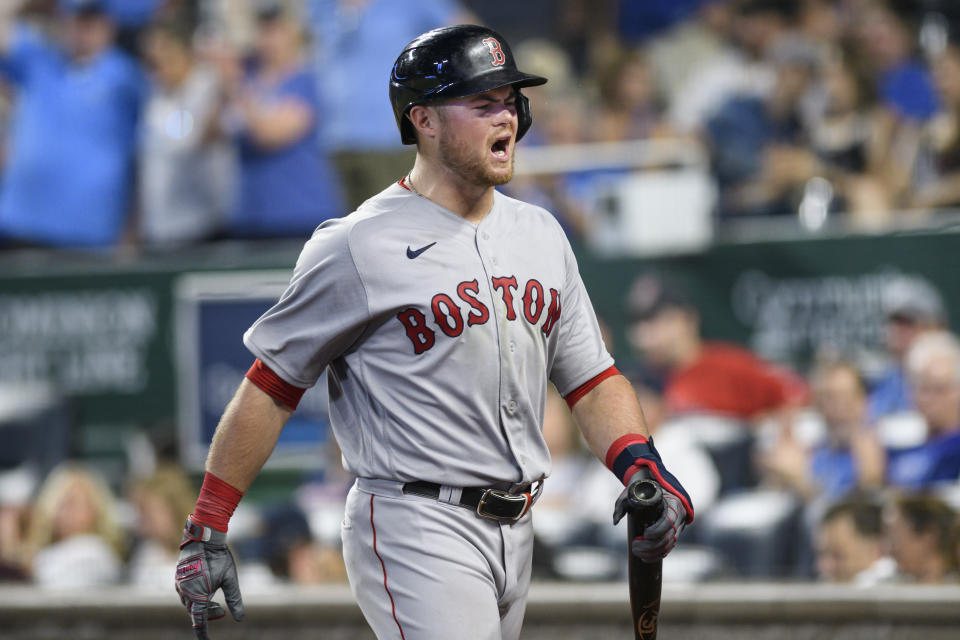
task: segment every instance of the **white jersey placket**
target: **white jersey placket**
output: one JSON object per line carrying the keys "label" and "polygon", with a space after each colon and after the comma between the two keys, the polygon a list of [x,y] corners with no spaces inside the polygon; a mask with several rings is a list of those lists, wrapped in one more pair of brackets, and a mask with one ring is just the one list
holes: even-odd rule
{"label": "white jersey placket", "polygon": [[520,405],[516,400],[522,395],[514,374],[518,369],[516,365],[518,332],[524,329],[516,320],[509,320],[503,293],[493,287],[493,277],[505,274],[503,260],[497,253],[498,240],[494,231],[498,206],[496,202],[490,213],[478,226],[476,233],[476,246],[485,271],[485,280],[496,321],[496,334],[499,352],[498,370],[499,382],[498,412],[501,431],[506,439],[521,479],[528,475],[525,468],[527,460],[523,453],[527,437]]}

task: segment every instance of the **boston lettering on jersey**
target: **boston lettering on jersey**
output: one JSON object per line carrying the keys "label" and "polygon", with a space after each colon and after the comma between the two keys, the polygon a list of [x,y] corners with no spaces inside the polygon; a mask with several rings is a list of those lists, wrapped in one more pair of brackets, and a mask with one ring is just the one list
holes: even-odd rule
{"label": "boston lettering on jersey", "polygon": [[[542,331],[545,337],[549,337],[560,317],[561,311],[560,294],[557,289],[549,288],[549,306],[546,299],[547,295],[544,286],[536,279],[528,280],[520,293],[520,287],[515,275],[503,277],[491,277],[492,288],[501,295],[506,309],[506,320],[515,322],[521,316],[532,325],[537,325],[543,317]],[[456,290],[457,303],[451,295],[439,293],[433,296],[430,305],[434,323],[444,335],[451,337],[459,337],[467,327],[484,324],[490,319],[491,311],[478,297],[480,289],[478,279],[459,283]],[[436,339],[436,331],[430,327],[426,315],[415,306],[400,311],[396,317],[402,323],[417,355],[421,354],[434,346]],[[515,292],[520,294],[519,315],[515,303]]]}

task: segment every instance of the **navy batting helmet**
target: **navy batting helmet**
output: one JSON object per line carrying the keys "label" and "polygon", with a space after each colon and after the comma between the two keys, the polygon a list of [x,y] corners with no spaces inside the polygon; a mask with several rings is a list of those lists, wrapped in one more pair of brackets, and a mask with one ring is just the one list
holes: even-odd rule
{"label": "navy batting helmet", "polygon": [[415,129],[407,116],[412,106],[448,98],[466,97],[509,85],[516,89],[518,124],[516,139],[520,140],[533,122],[528,99],[520,93],[519,88],[544,84],[548,80],[540,76],[524,73],[518,70],[512,53],[504,38],[491,29],[475,25],[459,25],[432,30],[411,41],[396,60],[390,77],[390,97],[403,144],[416,143]]}

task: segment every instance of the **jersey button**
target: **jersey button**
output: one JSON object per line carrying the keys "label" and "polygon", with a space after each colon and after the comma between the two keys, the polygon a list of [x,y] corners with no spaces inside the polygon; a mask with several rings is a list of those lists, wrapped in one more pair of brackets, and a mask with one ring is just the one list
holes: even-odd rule
{"label": "jersey button", "polygon": [[518,406],[516,402],[512,400],[507,403],[507,404],[506,408],[508,413],[512,415],[516,412]]}
{"label": "jersey button", "polygon": [[481,235],[482,239],[485,240],[489,240],[489,234],[485,232],[484,231]]}
{"label": "jersey button", "polygon": [[510,352],[513,353],[516,351],[516,343],[513,341],[511,341],[508,347]]}

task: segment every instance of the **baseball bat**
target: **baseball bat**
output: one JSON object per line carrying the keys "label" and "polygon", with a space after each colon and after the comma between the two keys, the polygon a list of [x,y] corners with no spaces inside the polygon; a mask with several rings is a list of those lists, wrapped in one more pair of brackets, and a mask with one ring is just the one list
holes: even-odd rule
{"label": "baseball bat", "polygon": [[628,491],[628,531],[629,583],[631,607],[635,634],[635,640],[656,640],[657,635],[662,583],[662,559],[652,563],[644,562],[632,553],[631,545],[634,539],[661,517],[663,511],[662,490],[656,482],[648,478],[633,484]]}

